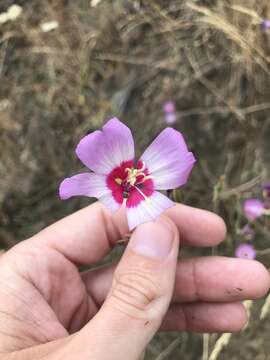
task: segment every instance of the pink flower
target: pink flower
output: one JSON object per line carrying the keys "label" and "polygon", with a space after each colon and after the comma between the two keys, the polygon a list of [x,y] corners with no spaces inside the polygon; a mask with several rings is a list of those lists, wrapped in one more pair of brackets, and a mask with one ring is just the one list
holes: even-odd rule
{"label": "pink flower", "polygon": [[250,244],[242,243],[237,247],[235,251],[235,255],[237,258],[250,259],[254,259],[256,256],[256,252],[252,245]]}
{"label": "pink flower", "polygon": [[270,202],[270,184],[269,182],[262,185],[262,192],[264,200],[264,204],[266,211],[265,209],[265,214],[268,214],[269,216]]}
{"label": "pink flower", "polygon": [[175,110],[175,105],[173,101],[168,101],[164,103],[163,108],[164,113],[173,113],[177,110]]}
{"label": "pink flower", "polygon": [[263,215],[265,211],[265,207],[264,202],[259,199],[247,199],[249,200],[245,200],[243,206],[244,214],[248,220],[252,221],[259,217]]}
{"label": "pink flower", "polygon": [[266,31],[270,29],[270,20],[266,19],[264,19],[261,23],[261,29],[264,31]]}
{"label": "pink flower", "polygon": [[177,118],[177,117],[176,113],[166,113],[164,119],[166,124],[169,125],[170,125],[176,122]]}
{"label": "pink flower", "polygon": [[109,209],[113,212],[117,211],[124,202],[126,206],[128,222],[130,231],[140,224],[153,220],[168,208],[172,207],[174,203],[164,195],[155,190],[173,189],[185,184],[195,161],[193,154],[189,152],[183,137],[180,133],[171,128],[164,129],[143,154],[136,163],[135,158],[134,142],[130,129],[116,118],[113,118],[107,122],[103,128],[84,137],[79,143],[76,149],[76,154],[85,166],[92,170],[92,172],[78,174],[70,178],[66,178],[60,185],[59,194],[61,199],[67,199],[73,196],[80,195],[95,197]]}
{"label": "pink flower", "polygon": [[270,183],[266,183],[262,185],[263,195],[265,198],[270,198]]}
{"label": "pink flower", "polygon": [[240,234],[244,236],[244,237],[248,239],[252,239],[253,238],[255,233],[254,229],[249,225],[251,224],[247,224],[240,230]]}
{"label": "pink flower", "polygon": [[163,107],[164,115],[164,119],[166,123],[166,124],[170,125],[176,122],[177,118],[176,110],[175,109],[175,105],[173,101],[168,101],[164,103]]}

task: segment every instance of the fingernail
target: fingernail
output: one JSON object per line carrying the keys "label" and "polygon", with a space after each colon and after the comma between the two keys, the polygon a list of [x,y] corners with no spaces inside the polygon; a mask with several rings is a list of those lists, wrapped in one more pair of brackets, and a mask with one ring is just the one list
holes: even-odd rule
{"label": "fingernail", "polygon": [[142,255],[155,259],[162,260],[166,258],[169,254],[171,250],[173,242],[173,232],[167,224],[158,222],[154,223],[147,223],[140,226],[136,229],[130,241],[130,248],[135,252]]}

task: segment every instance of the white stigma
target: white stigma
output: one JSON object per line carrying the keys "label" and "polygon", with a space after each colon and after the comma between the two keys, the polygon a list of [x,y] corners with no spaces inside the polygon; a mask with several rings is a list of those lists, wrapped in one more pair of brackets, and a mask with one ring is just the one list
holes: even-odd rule
{"label": "white stigma", "polygon": [[152,202],[151,198],[147,197],[139,188],[135,186],[135,189],[142,195],[146,202],[147,203],[151,203]]}

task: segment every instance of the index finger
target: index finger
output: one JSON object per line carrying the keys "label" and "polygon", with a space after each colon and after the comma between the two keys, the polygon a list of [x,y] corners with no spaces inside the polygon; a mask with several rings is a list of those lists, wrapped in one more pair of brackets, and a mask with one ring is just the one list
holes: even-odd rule
{"label": "index finger", "polygon": [[[84,265],[93,263],[101,259],[115,246],[116,242],[124,237],[128,232],[128,226],[124,208],[121,208],[117,213],[111,214],[101,204],[97,202],[64,218],[43,230],[32,239],[53,248],[57,250],[74,263]],[[224,239],[226,228],[224,222],[219,216],[207,211],[194,208],[182,204],[178,204],[163,213],[167,216],[174,222],[179,231],[182,243],[186,245],[195,246],[211,246],[216,245]]]}

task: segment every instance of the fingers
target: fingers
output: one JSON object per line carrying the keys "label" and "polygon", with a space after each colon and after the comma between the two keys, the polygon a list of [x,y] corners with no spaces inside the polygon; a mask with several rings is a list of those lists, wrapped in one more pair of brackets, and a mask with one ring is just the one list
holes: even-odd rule
{"label": "fingers", "polygon": [[174,305],[168,312],[161,327],[161,330],[172,331],[185,331],[204,332],[208,333],[213,332],[236,332],[241,330],[247,322],[247,314],[245,308],[241,303],[234,302],[232,303],[202,303]]}
{"label": "fingers", "polygon": [[198,301],[221,302],[239,301],[247,299],[254,299],[262,297],[266,294],[269,289],[270,283],[270,275],[266,268],[260,263],[256,261],[243,259],[210,256],[208,257],[202,257],[183,259],[178,263],[176,276],[176,280],[173,300],[176,302],[194,302]]}
{"label": "fingers", "polygon": [[[107,359],[138,359],[143,350],[159,328],[170,304],[174,284],[179,242],[177,229],[172,222],[165,218],[157,221],[144,224],[138,227],[132,235],[129,243],[114,273],[111,289],[105,301],[97,315],[81,330],[77,345],[78,348],[84,348],[84,353],[79,356],[91,354],[92,358]],[[94,339],[92,344],[90,339]]]}
{"label": "fingers", "polygon": [[226,226],[222,218],[211,212],[203,210],[180,204],[179,204],[171,208],[166,211],[166,215],[175,223],[181,235],[181,244],[192,246],[200,246],[198,247],[213,246],[218,244],[225,239],[226,232]]}
{"label": "fingers", "polygon": [[[32,239],[56,249],[73,262],[77,264],[89,264],[97,261],[103,258],[111,249],[128,231],[127,221],[125,211],[123,208],[118,212],[114,214],[110,214],[100,203],[96,203],[61,220],[45,229]],[[221,242],[224,238],[226,230],[223,220],[216,215],[207,211],[197,209],[187,206],[178,204],[166,212],[166,216],[173,220],[181,234],[182,243],[187,245],[196,246],[212,246]]]}
{"label": "fingers", "polygon": [[38,242],[54,248],[75,264],[82,265],[87,265],[95,262],[101,259],[109,252],[119,239],[123,238],[127,231],[127,221],[122,207],[115,215],[110,213],[99,203],[97,202],[92,205],[76,212],[64,218],[40,232],[35,238]]}
{"label": "fingers", "polygon": [[[182,259],[178,262],[177,266],[175,286],[173,298],[173,302],[195,302],[199,301],[212,302],[224,302],[241,301],[247,299],[254,299],[259,298],[265,295],[269,289],[270,283],[270,276],[268,271],[262,264],[257,261],[233,258],[219,257],[201,257]],[[111,285],[113,273],[116,265],[111,266],[88,271],[82,274],[85,283],[88,290],[94,297],[97,303],[102,304],[108,292]]]}

